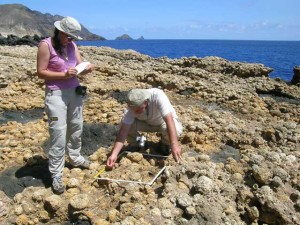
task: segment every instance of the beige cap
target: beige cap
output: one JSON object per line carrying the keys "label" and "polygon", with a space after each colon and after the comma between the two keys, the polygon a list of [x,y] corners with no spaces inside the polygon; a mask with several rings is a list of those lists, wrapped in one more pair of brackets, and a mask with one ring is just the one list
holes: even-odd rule
{"label": "beige cap", "polygon": [[76,39],[80,40],[82,39],[78,34],[81,30],[81,26],[77,20],[75,18],[71,17],[65,17],[60,21],[56,21],[54,24],[55,27],[59,30],[63,32]]}
{"label": "beige cap", "polygon": [[146,89],[132,89],[132,90],[128,92],[127,99],[127,103],[129,107],[133,107],[140,106],[143,102],[151,97],[151,93]]}

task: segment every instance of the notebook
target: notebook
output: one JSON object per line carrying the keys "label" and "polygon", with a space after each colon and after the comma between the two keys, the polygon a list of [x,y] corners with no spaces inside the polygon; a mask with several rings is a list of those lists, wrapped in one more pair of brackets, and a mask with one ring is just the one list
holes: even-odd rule
{"label": "notebook", "polygon": [[77,75],[84,71],[90,63],[91,62],[86,62],[88,61],[84,62],[83,62],[79,64],[75,67],[77,71]]}

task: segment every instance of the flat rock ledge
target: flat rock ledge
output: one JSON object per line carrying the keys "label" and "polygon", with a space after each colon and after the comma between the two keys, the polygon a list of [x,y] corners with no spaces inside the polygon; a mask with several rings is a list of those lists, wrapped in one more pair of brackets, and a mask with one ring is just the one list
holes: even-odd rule
{"label": "flat rock ledge", "polygon": [[[21,46],[0,46],[0,220],[0,224],[13,224],[22,225],[45,224],[108,224],[120,225],[135,224],[239,224],[300,225],[300,86],[289,85],[279,79],[271,79],[267,76],[273,69],[260,64],[233,62],[217,57],[169,59],[165,57],[153,58],[131,50],[117,50],[106,47],[78,47],[84,59],[95,64],[96,68],[92,74],[80,78],[82,83],[88,86],[88,97],[84,101],[84,128],[82,152],[89,157],[92,163],[89,170],[74,169],[66,163],[63,180],[67,188],[66,192],[60,196],[52,194],[50,177],[47,171],[47,145],[48,141],[47,118],[43,112],[44,102],[44,82],[38,79],[36,72],[36,59],[37,47]],[[165,170],[152,185],[118,182],[96,181],[95,176],[103,166],[110,152],[125,105],[124,96],[132,88],[157,87],[163,89],[170,98],[184,127],[184,131],[180,141],[183,153],[181,162],[177,165],[171,157],[162,161],[143,157],[140,153],[124,155],[114,171],[105,171],[105,176],[121,170],[120,178],[137,182],[151,179],[159,168],[165,166]],[[155,134],[147,136],[154,146],[159,140]]]}

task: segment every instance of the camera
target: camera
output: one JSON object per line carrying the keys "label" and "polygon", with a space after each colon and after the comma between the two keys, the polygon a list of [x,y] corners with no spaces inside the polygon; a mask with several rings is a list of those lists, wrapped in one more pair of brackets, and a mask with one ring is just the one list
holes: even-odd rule
{"label": "camera", "polygon": [[87,87],[85,86],[77,86],[75,90],[78,95],[80,95],[85,96],[87,93]]}
{"label": "camera", "polygon": [[146,139],[146,137],[142,135],[143,136],[137,136],[136,140],[138,143],[140,148],[141,147],[145,147]]}

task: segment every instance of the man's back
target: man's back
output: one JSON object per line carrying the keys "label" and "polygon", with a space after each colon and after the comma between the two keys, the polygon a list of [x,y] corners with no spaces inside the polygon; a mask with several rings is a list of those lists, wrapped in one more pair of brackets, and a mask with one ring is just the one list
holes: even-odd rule
{"label": "man's back", "polygon": [[151,94],[151,95],[148,101],[148,104],[145,111],[144,112],[140,114],[136,114],[129,108],[125,111],[125,115],[123,121],[126,124],[132,124],[135,118],[139,120],[145,121],[150,125],[156,126],[161,124],[164,122],[163,117],[169,113],[172,113],[173,117],[177,118],[176,112],[175,111],[168,98],[165,93],[161,90],[157,88],[150,88],[152,89],[147,89]]}

